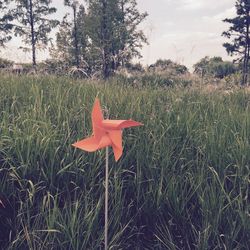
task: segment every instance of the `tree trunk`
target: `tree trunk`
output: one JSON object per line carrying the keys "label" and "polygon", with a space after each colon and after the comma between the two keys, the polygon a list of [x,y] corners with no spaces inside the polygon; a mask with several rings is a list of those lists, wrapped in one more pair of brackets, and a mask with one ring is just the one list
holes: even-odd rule
{"label": "tree trunk", "polygon": [[244,57],[243,70],[242,81],[242,85],[248,85],[248,81],[249,67],[249,51],[250,47],[249,30],[249,23],[250,17],[249,10],[246,17],[246,37],[245,42],[246,42],[245,46]]}
{"label": "tree trunk", "polygon": [[249,46],[247,46],[246,53],[245,63],[244,70],[244,85],[247,85],[248,87],[249,83]]}
{"label": "tree trunk", "polygon": [[34,24],[33,9],[33,4],[32,0],[29,0],[30,6],[29,5],[30,14],[29,12],[30,16],[30,23],[31,33],[31,37],[32,53],[32,60],[33,66],[35,69],[36,63],[36,41],[34,28]]}
{"label": "tree trunk", "polygon": [[247,47],[245,47],[244,52],[243,62],[242,69],[242,80],[241,84],[242,86],[246,85],[246,65],[247,51]]}
{"label": "tree trunk", "polygon": [[102,65],[103,75],[104,79],[106,79],[110,76],[109,61],[109,54],[108,47],[109,49],[108,42],[107,25],[107,0],[102,0],[102,25],[101,23],[102,31],[102,51]]}
{"label": "tree trunk", "polygon": [[250,45],[248,45],[247,55],[246,64],[246,83],[248,87],[250,85],[249,82],[250,84],[249,79],[249,63],[250,49]]}
{"label": "tree trunk", "polygon": [[114,51],[114,49],[112,49],[112,55],[111,66],[113,73],[116,69],[117,71],[117,57]]}
{"label": "tree trunk", "polygon": [[74,23],[74,37],[75,53],[75,62],[78,69],[80,66],[79,53],[78,38],[78,33],[77,24],[76,17],[77,19],[76,14],[77,14],[76,11],[76,7],[75,5],[71,6],[73,7]]}
{"label": "tree trunk", "polygon": [[245,82],[248,87],[249,83],[249,61],[250,49],[250,45],[249,30],[249,26],[250,26],[249,22],[250,18],[250,14],[248,10],[247,19],[247,24],[246,39],[247,52],[246,53],[246,77]]}
{"label": "tree trunk", "polygon": [[[124,31],[123,34],[121,36],[121,47],[122,55],[120,59],[119,57],[120,62],[119,60],[119,64],[121,64],[121,67],[124,68],[125,66],[125,62],[126,58],[124,58],[125,56],[123,53],[125,49],[125,45],[126,41],[125,42],[126,38],[125,37],[126,35]],[[122,19],[122,23],[124,29],[125,26],[125,3],[123,0],[121,3]]]}

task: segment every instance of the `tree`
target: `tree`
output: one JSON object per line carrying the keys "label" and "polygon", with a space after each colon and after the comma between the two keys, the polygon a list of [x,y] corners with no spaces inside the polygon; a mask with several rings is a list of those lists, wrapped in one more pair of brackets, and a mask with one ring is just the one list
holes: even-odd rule
{"label": "tree", "polygon": [[[32,60],[33,66],[36,66],[36,50],[41,49],[49,43],[50,39],[48,36],[52,29],[56,27],[59,23],[57,20],[45,18],[48,16],[56,12],[56,8],[50,6],[52,0],[15,0],[16,4],[15,8],[11,12],[15,20],[19,21],[15,26],[14,31],[16,35],[23,37],[23,42],[26,44],[31,46],[32,54]],[[27,49],[26,47],[22,49]],[[38,45],[40,46],[38,49]]]}
{"label": "tree", "polygon": [[85,25],[85,9],[83,5],[79,5],[79,2],[77,1],[68,0],[64,0],[64,4],[69,7],[72,8],[73,14],[73,23],[69,23],[72,27],[70,31],[71,35],[72,44],[74,48],[73,50],[74,54],[75,61],[74,63],[77,68],[79,68],[81,63],[81,55],[84,54],[84,51],[86,47]]}
{"label": "tree", "polygon": [[72,34],[74,42],[75,58],[75,63],[77,67],[78,69],[79,67],[80,62],[79,57],[78,39],[78,33],[77,20],[77,10],[79,3],[80,2],[75,1],[65,0],[65,5],[71,7],[73,11],[73,32]]}
{"label": "tree", "polygon": [[6,42],[8,42],[11,38],[10,32],[13,27],[13,25],[9,22],[13,19],[11,15],[7,13],[6,14],[7,7],[9,2],[6,0],[0,0],[0,47],[2,47],[4,46]]}
{"label": "tree", "polygon": [[137,5],[136,0],[88,0],[89,4],[87,22],[87,35],[90,41],[90,45],[100,56],[102,63],[102,69],[103,77],[106,78],[110,76],[118,67],[130,62],[133,57],[139,57],[140,55],[139,49],[141,48],[146,39],[142,31],[138,30],[138,26],[146,17],[148,13],[140,13],[137,9]]}
{"label": "tree", "polygon": [[138,25],[145,20],[148,14],[146,12],[140,13],[137,8],[137,4],[136,0],[120,0],[118,2],[119,10],[118,15],[119,25],[118,46],[117,57],[117,62],[118,66],[121,65],[125,65],[125,63],[129,63],[134,56],[140,58],[141,54],[139,50],[142,48],[143,43],[147,43],[147,40],[142,30],[138,30]]}
{"label": "tree", "polygon": [[88,75],[92,75],[101,72],[105,79],[108,77],[120,66],[125,66],[129,64],[133,57],[140,57],[140,52],[139,50],[146,39],[142,31],[138,30],[138,25],[144,20],[147,15],[146,13],[140,14],[137,8],[136,0],[88,0],[87,8],[85,13],[84,6],[78,6],[78,2],[72,2],[72,0],[68,0],[65,4],[73,9],[73,18],[69,21],[69,15],[66,16],[60,26],[59,32],[57,33],[56,46],[52,53],[54,58],[62,57],[67,58],[70,65],[81,66]]}
{"label": "tree", "polygon": [[60,23],[59,30],[56,35],[56,47],[51,48],[51,56],[55,59],[61,61],[67,62],[69,66],[75,66],[82,69],[86,63],[87,59],[87,41],[85,29],[85,9],[83,5],[78,5],[77,2],[72,3],[68,2],[65,4],[73,9],[73,16],[72,20],[69,19],[70,15],[69,12],[65,15],[62,22]]}
{"label": "tree", "polygon": [[58,61],[62,61],[66,62],[70,65],[74,65],[72,60],[73,56],[71,53],[73,49],[72,46],[72,42],[71,23],[68,19],[69,13],[67,13],[63,18],[59,26],[59,30],[56,34],[56,46],[52,45],[52,47],[50,50],[50,54],[52,58]]}
{"label": "tree", "polygon": [[237,0],[235,5],[237,13],[237,17],[229,19],[224,19],[223,21],[231,24],[229,30],[222,33],[222,35],[230,39],[232,39],[232,43],[224,43],[223,45],[231,56],[234,55],[239,55],[238,59],[242,66],[242,79],[241,84],[244,85],[248,84],[249,65],[250,45],[249,29],[250,23],[250,0]]}

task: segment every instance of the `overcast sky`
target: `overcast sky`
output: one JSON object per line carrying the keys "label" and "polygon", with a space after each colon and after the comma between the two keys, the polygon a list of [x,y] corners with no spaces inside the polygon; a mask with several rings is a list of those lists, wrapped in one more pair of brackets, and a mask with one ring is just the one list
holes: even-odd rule
{"label": "overcast sky", "polygon": [[[143,58],[139,60],[145,65],[149,65],[159,59],[171,59],[176,62],[184,64],[190,68],[195,63],[201,58],[205,56],[221,56],[225,59],[232,59],[227,56],[225,49],[221,45],[227,40],[221,36],[221,33],[228,28],[228,24],[222,22],[222,19],[235,16],[235,0],[138,0],[138,7],[141,12],[147,11],[149,15],[146,20],[141,26],[145,33],[149,41],[149,45],[145,45],[142,51]],[[3,51],[0,55],[13,59],[18,62],[30,61],[32,57],[28,54],[23,54],[18,48],[21,44],[19,39],[13,39],[7,51]],[[61,20],[66,11],[71,11],[63,6],[63,0],[52,0],[54,5],[58,10],[54,17]],[[41,60],[47,56],[46,52],[38,53]]]}

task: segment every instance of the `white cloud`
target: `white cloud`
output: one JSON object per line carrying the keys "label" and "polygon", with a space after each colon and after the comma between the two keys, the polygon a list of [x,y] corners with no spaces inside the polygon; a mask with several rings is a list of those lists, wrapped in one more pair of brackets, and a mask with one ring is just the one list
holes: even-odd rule
{"label": "white cloud", "polygon": [[179,8],[181,9],[192,10],[196,10],[202,8],[204,4],[202,1],[196,0],[181,0],[179,4]]}
{"label": "white cloud", "polygon": [[193,10],[210,9],[217,9],[228,5],[230,1],[231,1],[233,5],[235,2],[234,0],[177,0],[178,8],[180,9],[189,10]]}
{"label": "white cloud", "polygon": [[236,14],[235,8],[233,7],[231,8],[229,8],[218,14],[211,16],[203,16],[202,19],[207,22],[210,22],[210,24],[214,22],[222,21],[223,19],[227,18],[231,18],[235,16]]}
{"label": "white cloud", "polygon": [[158,58],[169,59],[187,65],[192,71],[192,65],[199,61],[202,57],[207,56],[220,56],[226,59],[230,59],[227,55],[225,49],[222,48],[223,38],[217,32],[213,32],[197,31],[190,32],[186,32],[172,33],[167,33],[160,36],[155,36],[150,45],[143,48],[144,59],[143,62],[145,64],[150,64],[155,62]]}
{"label": "white cloud", "polygon": [[172,21],[167,21],[163,23],[163,26],[167,27],[171,27],[174,26],[175,23]]}

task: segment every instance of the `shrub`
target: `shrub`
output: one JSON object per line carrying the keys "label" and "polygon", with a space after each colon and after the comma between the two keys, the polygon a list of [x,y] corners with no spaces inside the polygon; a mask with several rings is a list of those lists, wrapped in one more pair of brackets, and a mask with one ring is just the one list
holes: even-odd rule
{"label": "shrub", "polygon": [[231,62],[227,61],[223,61],[221,57],[216,57],[210,58],[206,56],[206,57],[203,58],[193,66],[194,68],[194,72],[202,77],[207,76],[211,76],[217,78],[222,79],[227,76],[233,74],[237,71],[237,66]]}
{"label": "shrub", "polygon": [[12,61],[7,59],[1,58],[0,59],[0,68],[6,68],[10,67],[15,63]]}
{"label": "shrub", "polygon": [[178,75],[183,74],[189,73],[188,72],[188,70],[186,66],[176,63],[168,59],[166,60],[165,60],[160,59],[156,61],[156,63],[150,65],[148,69],[150,72],[159,73],[169,73]]}

